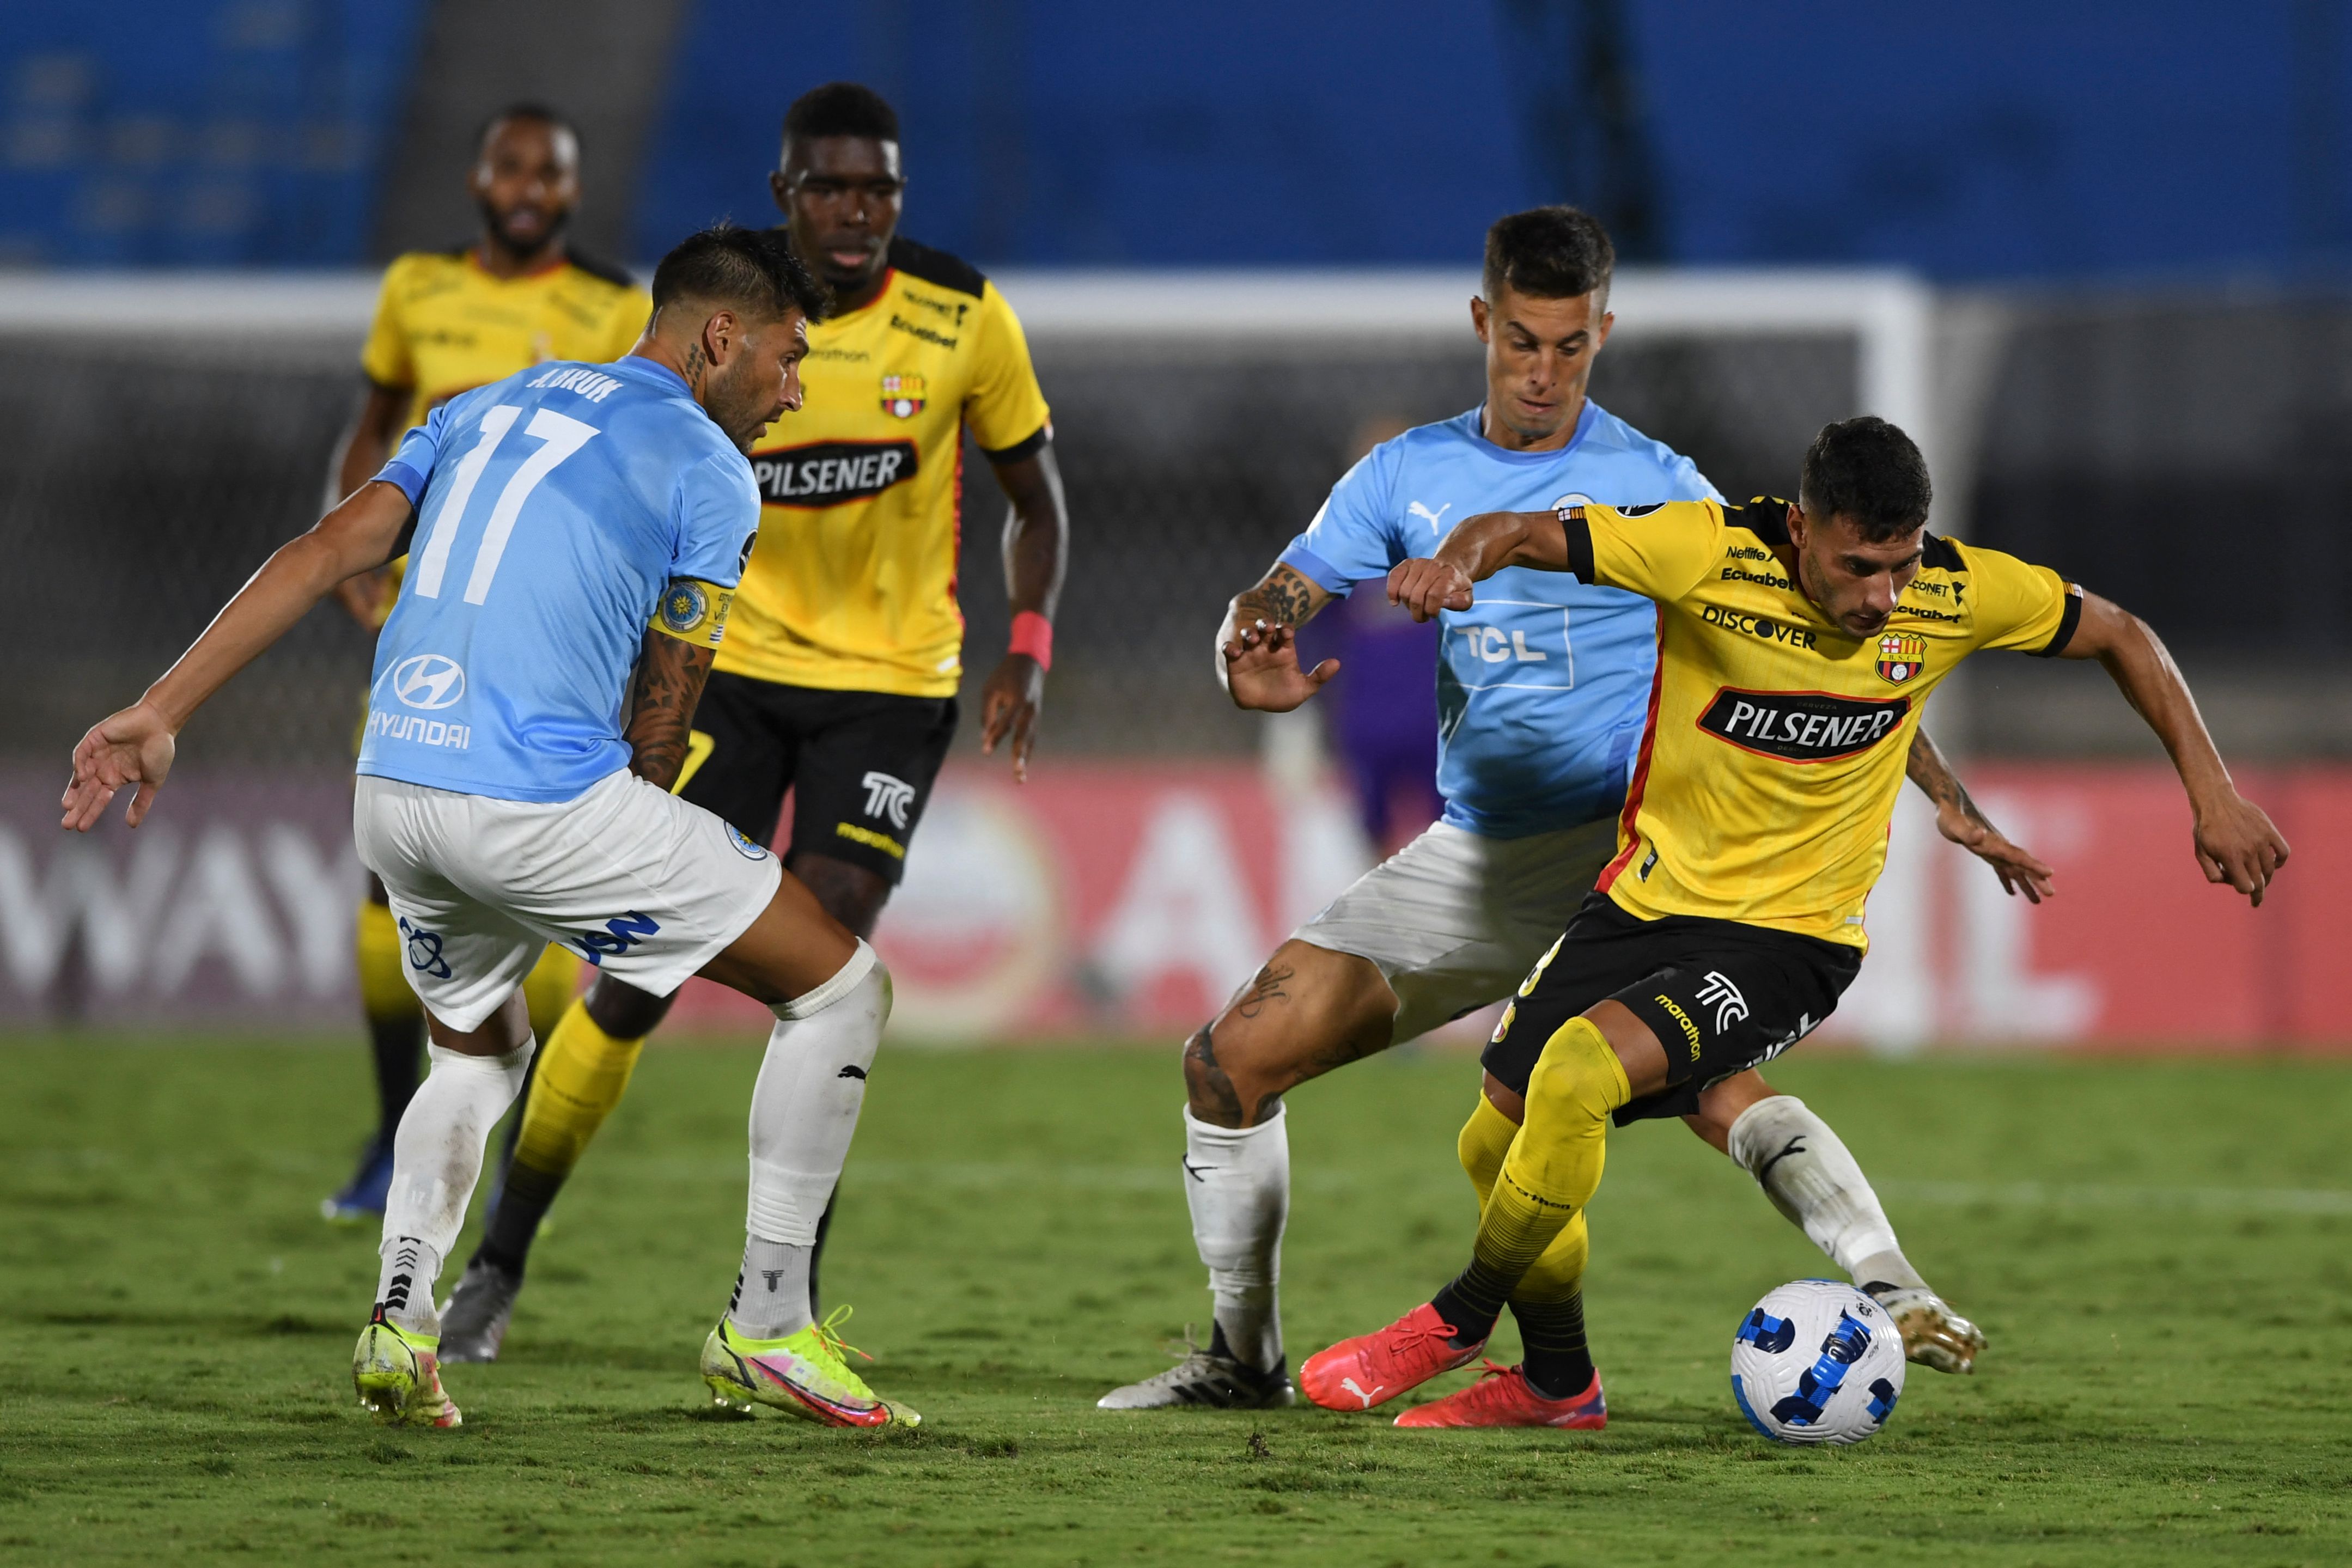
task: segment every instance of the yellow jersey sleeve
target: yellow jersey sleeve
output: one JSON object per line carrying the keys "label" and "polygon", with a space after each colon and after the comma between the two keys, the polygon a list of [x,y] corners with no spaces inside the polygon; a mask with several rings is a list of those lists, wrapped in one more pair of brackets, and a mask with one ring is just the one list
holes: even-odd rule
{"label": "yellow jersey sleeve", "polygon": [[1725,550],[1725,524],[1721,506],[1712,501],[1678,501],[1627,509],[1591,505],[1571,507],[1561,514],[1571,570],[1585,583],[1617,587],[1667,604],[1680,600],[1706,579]]}
{"label": "yellow jersey sleeve", "polygon": [[362,353],[362,370],[371,382],[386,388],[414,387],[416,377],[407,330],[398,304],[410,258],[402,256],[387,267],[370,330]]}
{"label": "yellow jersey sleeve", "polygon": [[650,319],[653,308],[649,293],[642,289],[632,288],[623,302],[615,309],[609,325],[609,335],[601,356],[601,362],[609,362],[625,357],[639,340]]}
{"label": "yellow jersey sleeve", "polygon": [[964,417],[981,448],[993,458],[1029,455],[1021,449],[1049,428],[1050,410],[1038,385],[1024,329],[1012,308],[992,282],[982,285],[974,376],[964,404]]}
{"label": "yellow jersey sleeve", "polygon": [[2066,582],[2054,571],[1998,550],[1950,542],[1958,550],[1967,570],[1976,649],[2016,650],[2048,657],[2062,653],[2079,619],[2082,602],[2080,587]]}

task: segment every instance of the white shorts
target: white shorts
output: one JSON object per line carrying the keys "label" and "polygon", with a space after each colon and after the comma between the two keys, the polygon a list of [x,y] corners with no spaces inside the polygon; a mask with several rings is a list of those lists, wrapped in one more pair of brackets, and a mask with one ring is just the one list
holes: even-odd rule
{"label": "white shorts", "polygon": [[1371,960],[1384,974],[1400,1002],[1392,1039],[1401,1042],[1511,994],[1564,930],[1615,850],[1616,823],[1606,820],[1559,831],[1508,840],[1489,838],[1440,821],[1353,883],[1293,935],[1297,941]]}
{"label": "white shorts", "polygon": [[446,791],[366,775],[357,779],[353,833],[361,859],[383,882],[403,936],[408,978],[429,1012],[454,1030],[477,1029],[502,1004],[551,943],[562,945],[641,990],[667,996],[747,929],[773,896],[782,873],[776,858],[709,813],[624,770],[608,776],[571,801],[523,802]]}

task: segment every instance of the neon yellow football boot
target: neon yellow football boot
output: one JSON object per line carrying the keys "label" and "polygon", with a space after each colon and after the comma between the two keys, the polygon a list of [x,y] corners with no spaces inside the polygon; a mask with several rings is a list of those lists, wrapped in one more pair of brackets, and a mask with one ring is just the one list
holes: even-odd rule
{"label": "neon yellow football boot", "polygon": [[383,1425],[454,1427],[462,1424],[462,1415],[446,1395],[438,1375],[437,1354],[438,1338],[409,1332],[386,1320],[380,1307],[360,1336],[353,1354],[353,1376],[360,1401]]}
{"label": "neon yellow football boot", "polygon": [[844,1352],[866,1354],[846,1344],[836,1330],[852,1313],[843,1305],[823,1321],[778,1340],[754,1340],[738,1334],[726,1316],[709,1336],[701,1355],[700,1372],[717,1406],[748,1412],[756,1405],[765,1405],[826,1426],[868,1427],[919,1425],[920,1416],[908,1407],[881,1400],[845,1362]]}

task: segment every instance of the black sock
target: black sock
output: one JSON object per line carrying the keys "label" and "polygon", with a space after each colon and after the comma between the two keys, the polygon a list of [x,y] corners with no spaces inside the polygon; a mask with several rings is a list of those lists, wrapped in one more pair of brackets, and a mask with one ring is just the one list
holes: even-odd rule
{"label": "black sock", "polygon": [[477,1260],[487,1260],[517,1276],[522,1273],[537,1231],[566,1179],[517,1161],[509,1166],[497,1202],[473,1258]]}
{"label": "black sock", "polygon": [[1580,1291],[1564,1301],[1546,1302],[1511,1301],[1511,1310],[1520,1330],[1523,1346],[1522,1372],[1536,1392],[1549,1398],[1566,1398],[1583,1393],[1594,1376],[1594,1365],[1588,1349]]}
{"label": "black sock", "polygon": [[822,1322],[823,1315],[819,1292],[819,1270],[831,1221],[834,1216],[838,1189],[836,1185],[835,1195],[829,1198],[815,1228],[809,1262],[808,1289],[810,1310],[813,1318]]}
{"label": "black sock", "polygon": [[421,1011],[389,1017],[367,1016],[380,1107],[379,1147],[389,1149],[401,1119],[421,1080],[421,1063],[425,1042],[425,1026]]}
{"label": "black sock", "polygon": [[1506,1281],[1474,1257],[1471,1265],[1433,1296],[1431,1303],[1442,1319],[1454,1329],[1454,1343],[1465,1346],[1481,1343],[1491,1337],[1495,1324],[1515,1281]]}

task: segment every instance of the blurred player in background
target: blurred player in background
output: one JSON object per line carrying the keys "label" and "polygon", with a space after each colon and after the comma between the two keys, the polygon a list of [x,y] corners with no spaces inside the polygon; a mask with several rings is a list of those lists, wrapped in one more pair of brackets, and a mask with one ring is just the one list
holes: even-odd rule
{"label": "blurred player in background", "polygon": [[[607,361],[626,354],[651,315],[651,298],[621,271],[581,257],[564,237],[580,196],[580,151],[576,131],[562,115],[541,105],[518,104],[500,110],[483,126],[467,185],[481,214],[482,229],[472,242],[447,251],[403,254],[388,268],[362,360],[366,392],[334,460],[330,506],[374,478],[403,434],[455,395],[549,359]],[[328,1218],[354,1221],[382,1214],[391,1173],[393,1132],[416,1087],[425,1032],[423,1011],[404,976],[403,946],[381,884],[372,875],[357,920],[357,965],[379,1095],[379,1124],[349,1185],[321,1205]],[[543,1040],[577,987],[579,959],[551,945],[524,986],[539,1038]],[[339,584],[336,597],[363,626],[380,628],[397,593],[402,560]]]}
{"label": "blurred player in background", "polygon": [[[1323,1073],[1510,995],[1565,925],[1609,859],[1655,666],[1656,613],[1641,598],[1552,574],[1513,572],[1468,612],[1445,615],[1436,680],[1444,819],[1357,882],[1281,946],[1226,1010],[1186,1042],[1183,1184],[1214,1300],[1213,1340],[1171,1369],[1103,1396],[1107,1408],[1288,1405],[1295,1396],[1283,1349],[1276,1281],[1289,1195],[1285,1092]],[[1453,523],[1517,496],[1538,507],[1609,497],[1632,505],[1716,496],[1693,463],[1591,403],[1586,386],[1613,319],[1606,311],[1614,253],[1600,223],[1576,209],[1547,206],[1503,218],[1488,232],[1482,289],[1470,312],[1486,355],[1487,399],[1478,410],[1386,441],[1350,470],[1263,581],[1234,600],[1219,634],[1218,674],[1238,706],[1282,713],[1307,702],[1340,669],[1336,660],[1301,670],[1294,630],[1338,597],[1436,545]],[[1966,1372],[1984,1342],[1914,1270],[1859,1164],[1822,1118],[1748,1071],[1686,1118],[1694,1132],[1751,1172],[1777,1208],[1889,1306],[1914,1360]],[[1985,823],[1922,734],[1911,774],[1937,800],[1942,831],[1994,864],[2006,885],[2039,899],[2050,872]],[[1534,1333],[1581,1336],[1580,1309],[1552,1312]]]}
{"label": "blurred player in background", "polygon": [[[1024,778],[1050,662],[1051,618],[1064,575],[1068,528],[1047,411],[1017,318],[991,283],[965,261],[897,235],[903,191],[898,122],[892,107],[866,87],[839,82],[814,89],[790,106],[771,187],[793,249],[835,294],[835,312],[813,327],[804,375],[809,408],[751,454],[763,503],[759,539],[734,604],[730,632],[700,704],[680,792],[762,845],[775,839],[784,795],[794,799],[786,863],[836,921],[867,937],[896,884],[957,724],[964,622],[957,596],[964,434],[970,432],[1011,504],[1003,546],[1012,617],[1011,646],[982,686],[982,749],[1009,742],[1015,776]],[[643,1044],[674,998],[604,974],[556,1026],[521,1119],[521,1134],[496,1211],[450,1301],[444,1353],[453,1362],[497,1357],[540,1223],[590,1140],[623,1095]],[[765,1275],[766,1289],[814,1301],[824,1218],[807,1217],[814,1228],[787,1273]]]}
{"label": "blurred player in background", "polygon": [[2146,622],[2043,567],[1927,532],[1931,490],[1926,460],[1902,430],[1866,415],[1824,427],[1804,457],[1798,503],[1685,501],[1623,508],[1580,504],[1474,517],[1389,574],[1387,595],[1419,618],[1471,612],[1481,599],[1519,596],[1528,579],[1547,572],[1644,596],[1659,606],[1657,681],[1611,860],[1561,936],[1533,968],[1483,1055],[1484,1088],[1458,1145],[1482,1205],[1466,1269],[1401,1321],[1309,1357],[1299,1379],[1311,1399],[1332,1409],[1368,1409],[1476,1357],[1507,1304],[1522,1329],[1524,1362],[1397,1418],[1404,1427],[1601,1427],[1606,1399],[1584,1337],[1579,1283],[1590,1255],[1585,1211],[1601,1181],[1609,1124],[1675,1114],[1721,1124],[1749,1096],[1740,1081],[1826,1020],[1861,967],[1866,902],[1882,871],[1908,740],[1935,686],[1976,651],[2098,660],[2173,759],[2192,810],[2194,852],[2207,877],[2260,903],[2289,849],[2265,813],[2238,794],[2178,668]]}
{"label": "blurred player in background", "polygon": [[831,919],[768,851],[669,790],[688,753],[688,727],[759,524],[759,498],[745,451],[772,420],[801,403],[797,370],[825,292],[774,235],[721,225],[682,241],[655,272],[653,319],[628,357],[525,370],[436,410],[377,476],[268,559],[142,701],[95,726],[76,748],[65,825],[87,831],[118,789],[135,785],[134,827],[170,771],[177,733],[199,705],[349,576],[383,565],[415,538],[417,559],[379,640],[353,813],[359,852],[387,886],[433,1038],[432,1069],[400,1123],[373,1310],[352,1357],[358,1396],[386,1424],[443,1427],[461,1424],[438,1375],[434,1281],[462,1226],[489,1131],[520,1091],[535,1044],[519,988],[546,944],[559,940],[663,993],[701,972],[770,1007],[776,1019],[751,1103],[746,1239],[733,1298],[705,1342],[699,1370],[716,1402],[742,1410],[761,1403],[830,1427],[916,1425],[915,1413],[880,1400],[844,1362],[841,1340],[798,1302],[760,1285],[827,1202],[851,1140],[890,1002],[889,979],[868,945]]}

